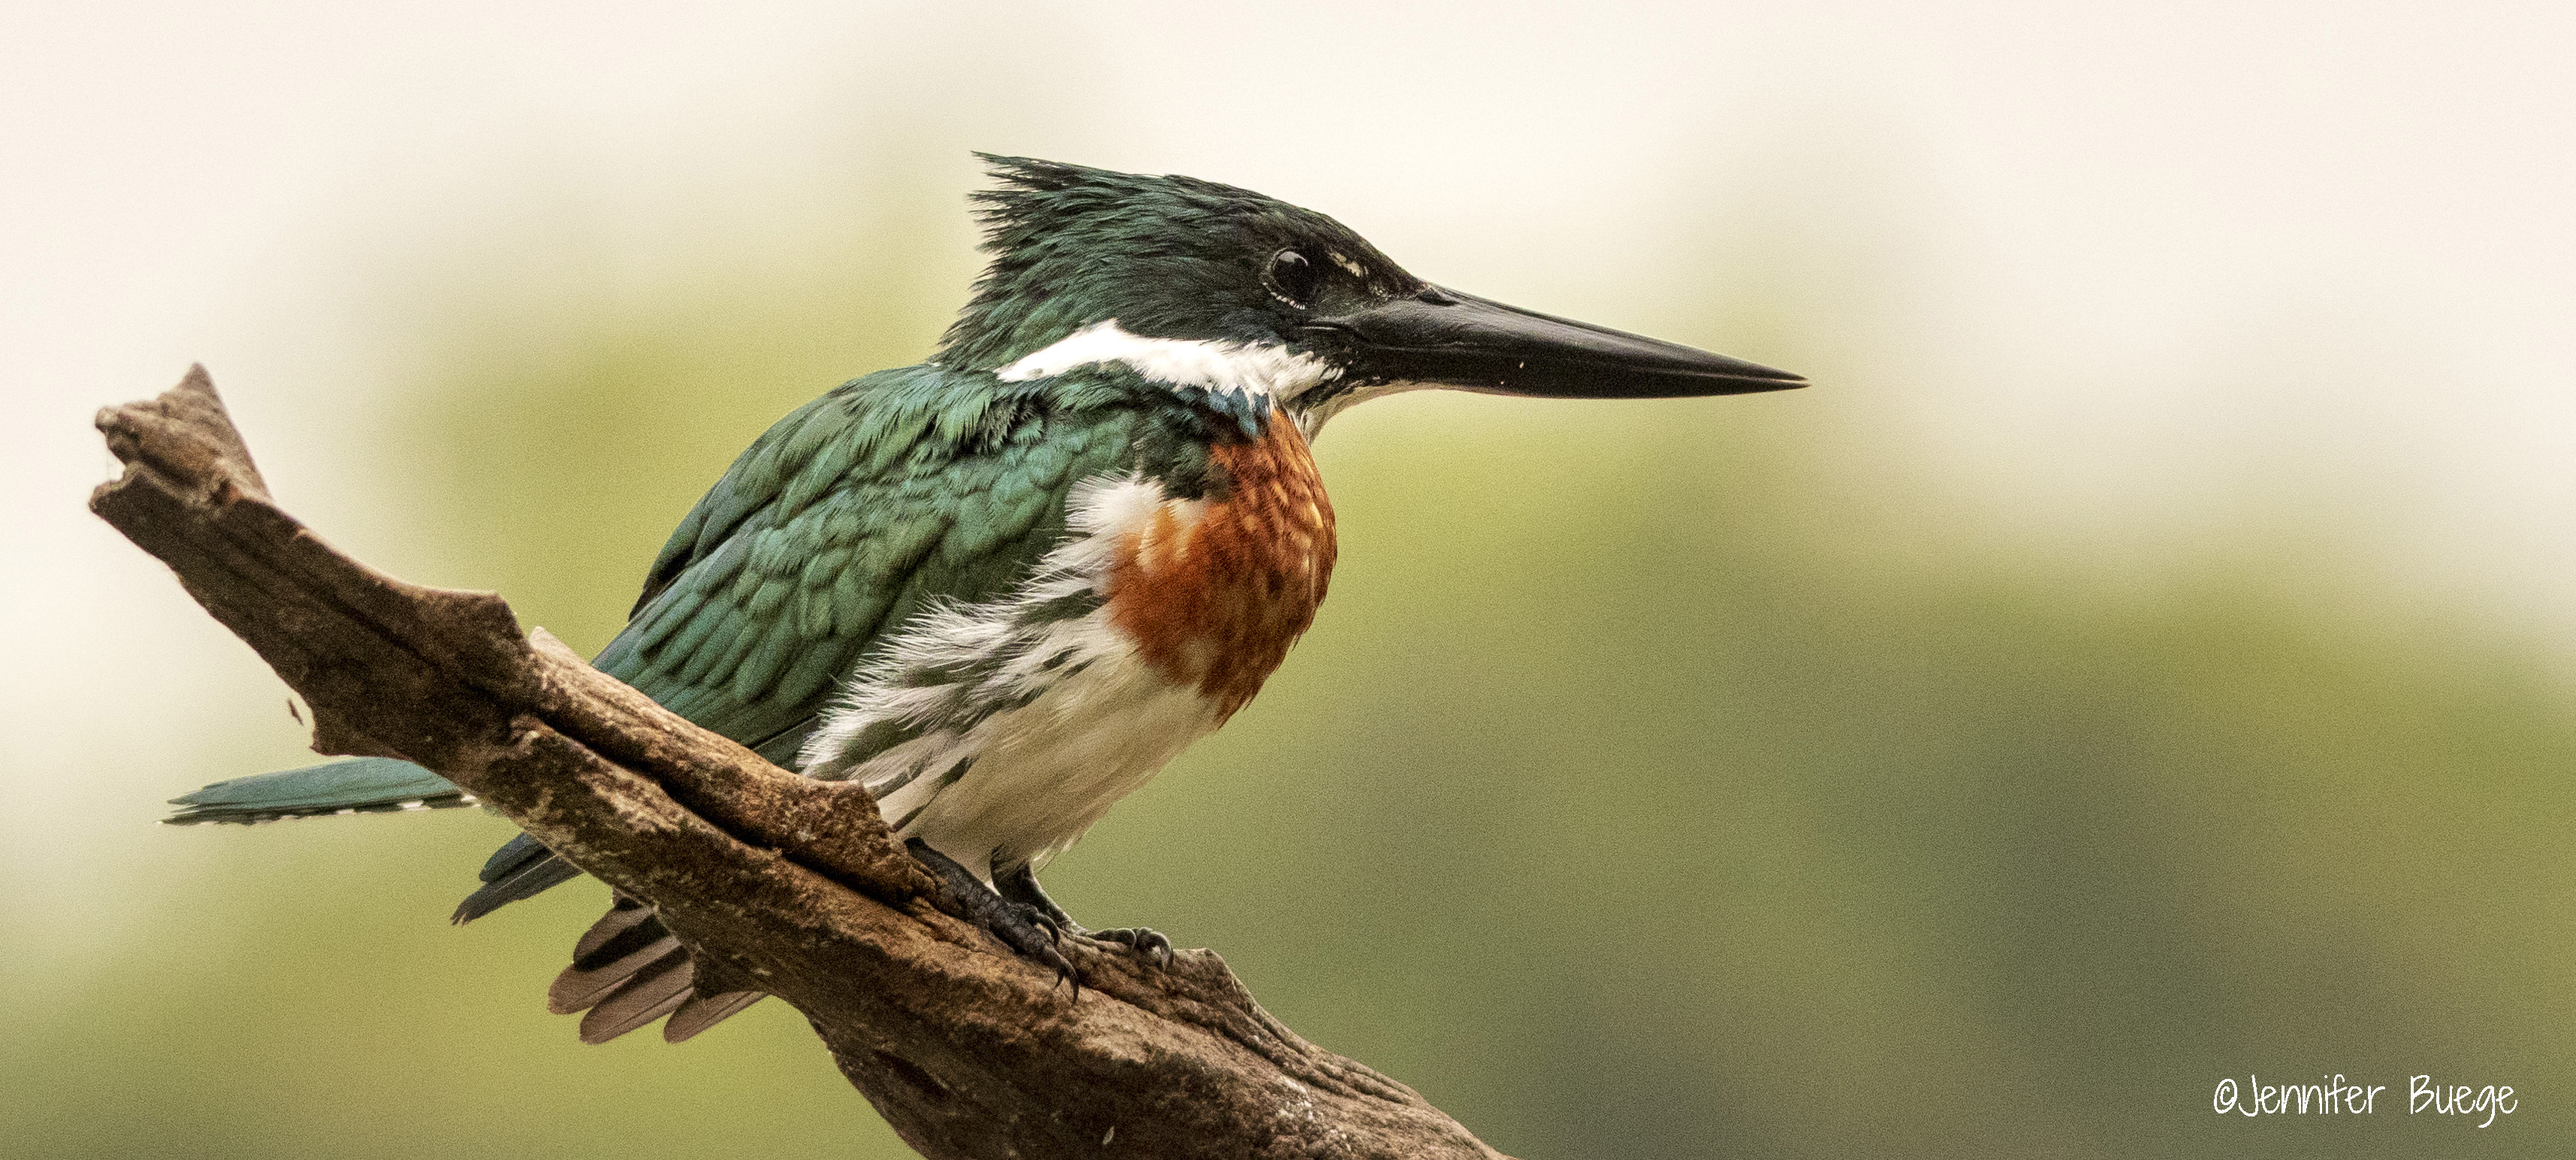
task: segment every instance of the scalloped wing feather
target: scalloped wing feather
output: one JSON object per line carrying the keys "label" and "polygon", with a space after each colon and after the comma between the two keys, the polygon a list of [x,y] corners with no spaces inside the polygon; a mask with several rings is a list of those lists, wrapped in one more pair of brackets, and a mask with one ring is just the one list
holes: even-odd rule
{"label": "scalloped wing feather", "polygon": [[1077,478],[1119,468],[1133,453],[1137,411],[1066,408],[1040,384],[997,384],[989,376],[915,366],[869,376],[821,397],[784,419],[751,446],[679,526],[651,570],[647,595],[625,631],[597,657],[598,666],[693,720],[787,762],[843,676],[884,633],[936,600],[988,600],[1021,580],[1063,533],[1065,495]]}

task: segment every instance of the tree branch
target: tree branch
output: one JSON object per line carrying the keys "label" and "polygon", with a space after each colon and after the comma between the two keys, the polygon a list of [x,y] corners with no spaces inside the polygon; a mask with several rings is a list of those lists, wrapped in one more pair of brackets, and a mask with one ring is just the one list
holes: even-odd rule
{"label": "tree branch", "polygon": [[1079,997],[972,926],[947,915],[940,885],[903,851],[858,786],[807,780],[685,720],[586,664],[540,628],[525,634],[497,594],[422,588],[372,570],[335,550],[275,505],[202,367],[176,387],[155,400],[102,410],[96,421],[126,472],[92,494],[91,509],[173,569],[192,597],[258,652],[313,710],[317,752],[402,757],[436,770],[614,889],[653,905],[704,970],[788,1001],[808,1017],[841,1070],[910,1145],[931,1158],[1139,1155],[1182,1157],[1494,1157],[1499,1155],[1403,1085],[1307,1043],[1262,1010],[1212,951],[1181,951],[1166,971],[1075,939],[1064,945],[1086,983]]}

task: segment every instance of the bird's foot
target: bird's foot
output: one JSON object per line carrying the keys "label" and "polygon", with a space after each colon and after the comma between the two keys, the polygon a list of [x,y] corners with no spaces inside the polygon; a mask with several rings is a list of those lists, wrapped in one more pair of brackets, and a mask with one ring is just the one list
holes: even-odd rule
{"label": "bird's foot", "polygon": [[1020,955],[1056,970],[1057,982],[1072,982],[1074,998],[1079,999],[1080,978],[1055,943],[1064,932],[1055,917],[1040,908],[1002,897],[959,864],[919,839],[908,840],[906,848],[947,886],[949,895],[964,913],[958,915],[990,933]]}
{"label": "bird's foot", "polygon": [[1050,898],[1040,886],[1030,865],[1023,864],[997,874],[994,885],[1002,897],[1036,909],[1049,918],[1060,933],[1123,945],[1145,956],[1158,967],[1168,967],[1173,958],[1173,946],[1167,937],[1149,928],[1139,927],[1093,931],[1083,927]]}
{"label": "bird's foot", "polygon": [[1173,959],[1174,949],[1168,937],[1151,928],[1135,927],[1082,932],[1092,939],[1124,945],[1149,959],[1159,968],[1167,968]]}

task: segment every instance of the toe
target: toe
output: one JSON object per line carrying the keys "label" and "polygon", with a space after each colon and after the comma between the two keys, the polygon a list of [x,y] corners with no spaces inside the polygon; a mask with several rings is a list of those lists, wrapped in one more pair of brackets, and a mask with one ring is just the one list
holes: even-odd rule
{"label": "toe", "polygon": [[1037,908],[1022,906],[1020,918],[1030,926],[1044,932],[1050,944],[1060,943],[1066,932],[1051,918]]}
{"label": "toe", "polygon": [[1093,932],[1091,937],[1128,946],[1151,960],[1159,967],[1169,966],[1174,953],[1170,939],[1152,928],[1120,928]]}

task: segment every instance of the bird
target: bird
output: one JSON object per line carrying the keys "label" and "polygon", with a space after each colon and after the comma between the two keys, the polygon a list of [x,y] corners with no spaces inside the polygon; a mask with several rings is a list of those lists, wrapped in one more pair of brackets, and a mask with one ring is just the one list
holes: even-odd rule
{"label": "bird", "polygon": [[[1425,387],[1543,398],[1675,398],[1764,392],[1805,386],[1801,376],[1694,348],[1505,305],[1417,278],[1336,219],[1252,191],[1186,176],[1133,174],[1037,159],[982,154],[992,186],[971,196],[990,261],[929,359],[844,382],[784,417],[750,444],[683,518],[649,568],[626,625],[593,663],[677,713],[808,777],[861,782],[892,831],[977,922],[1015,952],[1071,975],[1058,939],[1095,938],[1167,965],[1171,941],[1147,926],[1087,930],[1048,897],[1036,877],[1123,797],[1249,702],[1317,616],[1336,560],[1334,513],[1309,445],[1333,416],[1370,400]],[[688,954],[644,902],[618,895],[548,992],[551,1010],[582,1014],[580,1038],[600,1043],[665,1018],[664,1038],[682,1042],[760,999],[758,991],[699,992]],[[390,758],[363,758],[219,782],[175,799],[174,825],[439,809],[476,803],[429,769]],[[579,870],[523,833],[493,853],[452,919],[460,924],[579,876]]]}

